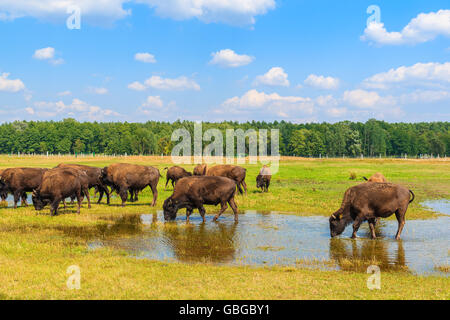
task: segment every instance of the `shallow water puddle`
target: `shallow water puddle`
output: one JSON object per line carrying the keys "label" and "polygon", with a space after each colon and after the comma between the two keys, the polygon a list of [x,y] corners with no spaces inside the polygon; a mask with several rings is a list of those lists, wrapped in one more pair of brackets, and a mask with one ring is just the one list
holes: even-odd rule
{"label": "shallow water puddle", "polygon": [[378,240],[370,240],[367,225],[363,225],[359,232],[360,239],[350,240],[351,226],[338,238],[330,239],[328,219],[324,217],[303,217],[287,214],[246,212],[240,215],[239,223],[235,224],[232,215],[224,214],[217,223],[212,222],[212,213],[208,217],[207,221],[204,225],[197,213],[192,216],[190,224],[186,224],[184,214],[179,215],[175,222],[164,223],[162,213],[141,215],[133,218],[127,217],[120,218],[102,230],[96,230],[102,234],[88,244],[91,249],[106,246],[124,250],[134,257],[191,263],[202,262],[231,265],[270,265],[303,266],[366,272],[367,265],[378,264],[382,271],[395,270],[422,274],[439,272],[434,267],[448,265],[450,237],[450,217],[442,217],[430,220],[412,220],[407,222],[400,242],[393,239],[397,226],[397,221],[381,221],[377,227]]}

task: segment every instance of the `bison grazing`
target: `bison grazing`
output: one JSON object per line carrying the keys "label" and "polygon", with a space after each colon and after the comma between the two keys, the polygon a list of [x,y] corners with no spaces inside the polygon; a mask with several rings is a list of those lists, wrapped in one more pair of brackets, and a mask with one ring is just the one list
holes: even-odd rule
{"label": "bison grazing", "polygon": [[[329,220],[331,237],[337,236],[342,233],[347,225],[353,222],[353,229],[352,238],[356,238],[356,234],[361,223],[366,220],[368,221],[372,238],[376,238],[375,227],[378,217],[386,218],[395,213],[398,223],[398,227],[396,239],[400,239],[400,236],[405,223],[405,216],[408,206],[414,199],[414,193],[403,186],[387,183],[368,182],[349,188],[345,193],[341,206],[336,212],[332,214]],[[412,194],[412,199],[409,198]]]}
{"label": "bison grazing", "polygon": [[158,193],[157,186],[160,176],[159,170],[153,167],[149,166],[138,165],[132,164],[116,163],[102,169],[102,181],[103,183],[112,187],[112,189],[116,190],[121,198],[122,202],[122,206],[124,206],[128,195],[128,190],[133,196],[133,194],[137,197],[136,193],[144,189],[145,187],[150,186],[153,193],[153,197],[152,206],[155,206]]}
{"label": "bison grazing", "polygon": [[226,177],[235,181],[238,189],[241,194],[243,194],[243,189],[242,191],[241,184],[244,189],[247,195],[247,187],[245,181],[246,173],[246,169],[239,166],[229,165],[217,165],[208,169],[206,173],[207,176],[219,176]]}
{"label": "bison grazing", "polygon": [[21,196],[22,199],[22,204],[27,206],[26,197],[26,192],[30,192],[37,188],[40,185],[43,174],[49,169],[39,168],[10,168],[4,170],[1,176],[2,183],[4,192],[6,191],[12,193],[14,197],[14,208],[17,208],[17,204]]}
{"label": "bison grazing", "polygon": [[110,202],[110,194],[106,185],[101,181],[101,177],[102,169],[97,167],[93,167],[85,165],[73,164],[59,164],[56,168],[72,168],[80,170],[85,172],[88,178],[89,188],[95,188],[99,193],[99,198],[97,203],[100,203],[103,197],[103,194],[107,194],[106,195],[108,205]]}
{"label": "bison grazing", "polygon": [[64,168],[56,168],[49,170],[43,174],[42,181],[39,187],[35,190],[33,190],[32,196],[33,204],[36,210],[41,210],[48,204],[50,204],[50,211],[51,215],[56,215],[58,208],[60,202],[66,198],[75,195],[78,203],[77,213],[80,213],[80,209],[83,195],[87,196],[88,202],[88,207],[91,208],[89,193],[89,179],[87,175],[84,171],[72,168],[66,167]]}
{"label": "bison grazing", "polygon": [[388,182],[386,178],[380,173],[378,172],[374,174],[368,179],[366,177],[362,177],[368,182],[375,182],[386,183]]}
{"label": "bison grazing", "polygon": [[176,184],[178,180],[184,177],[192,176],[192,173],[191,173],[187,171],[183,168],[178,166],[173,166],[169,168],[164,168],[164,170],[167,170],[166,178],[165,191],[167,187],[167,183],[168,184],[170,180],[172,184],[172,188]]}
{"label": "bison grazing", "polygon": [[235,221],[238,221],[238,211],[237,206],[234,200],[234,196],[236,191],[236,182],[226,177],[200,176],[194,176],[180,179],[176,185],[173,193],[169,198],[164,201],[163,207],[165,220],[175,220],[177,212],[180,208],[186,208],[187,221],[189,221],[189,217],[192,213],[194,209],[198,209],[205,223],[205,209],[203,205],[214,205],[221,204],[220,212],[214,218],[215,222],[219,217],[227,208],[227,203],[230,205],[234,213]]}
{"label": "bison grazing", "polygon": [[6,201],[8,193],[8,191],[6,186],[4,182],[2,182],[1,178],[2,172],[3,174],[4,169],[0,169],[0,195],[1,201]]}
{"label": "bison grazing", "polygon": [[207,168],[207,164],[200,164],[196,166],[193,171],[193,175],[198,176],[202,176],[206,175]]}
{"label": "bison grazing", "polygon": [[271,176],[271,172],[269,167],[265,165],[264,165],[262,169],[260,170],[259,174],[256,179],[256,186],[257,188],[261,188],[263,192],[268,192],[269,184],[270,186]]}

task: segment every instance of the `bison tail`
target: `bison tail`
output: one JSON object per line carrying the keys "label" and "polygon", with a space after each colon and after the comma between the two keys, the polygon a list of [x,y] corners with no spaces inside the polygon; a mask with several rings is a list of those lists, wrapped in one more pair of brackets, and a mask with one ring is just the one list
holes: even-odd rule
{"label": "bison tail", "polygon": [[365,181],[369,181],[368,180],[364,175],[363,178]]}
{"label": "bison tail", "polygon": [[411,192],[412,197],[409,201],[409,203],[413,202],[415,198],[415,193],[414,195],[413,191],[409,190],[410,194]]}

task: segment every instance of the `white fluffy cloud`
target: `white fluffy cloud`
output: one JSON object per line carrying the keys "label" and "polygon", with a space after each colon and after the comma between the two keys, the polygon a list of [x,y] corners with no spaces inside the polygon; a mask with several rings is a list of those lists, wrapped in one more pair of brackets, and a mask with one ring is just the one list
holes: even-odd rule
{"label": "white fluffy cloud", "polygon": [[192,79],[190,79],[184,76],[181,76],[177,78],[163,78],[159,76],[153,76],[145,80],[143,84],[137,81],[132,83],[128,85],[128,88],[134,90],[138,91],[142,91],[148,88],[152,88],[162,90],[174,90],[178,91],[187,90],[196,90],[196,91],[200,90],[200,86]]}
{"label": "white fluffy cloud", "polygon": [[338,78],[334,78],[329,76],[327,77],[320,75],[320,76],[313,74],[311,74],[305,79],[304,83],[310,86],[321,89],[329,89],[327,90],[337,89],[339,86],[339,82],[340,82]]}
{"label": "white fluffy cloud", "polygon": [[66,117],[71,117],[83,120],[94,121],[105,120],[106,118],[117,117],[121,114],[109,109],[104,109],[98,106],[91,105],[79,99],[74,98],[70,104],[66,104],[62,101],[53,102],[41,101],[34,103],[34,108],[30,108],[33,114],[39,117],[45,118]]}
{"label": "white fluffy cloud", "polygon": [[167,118],[171,117],[176,109],[176,102],[172,101],[168,103],[164,103],[160,96],[148,96],[144,103],[138,108],[138,113],[158,118]]}
{"label": "white fluffy cloud", "polygon": [[94,23],[111,22],[125,17],[131,13],[131,10],[124,9],[123,5],[128,2],[143,3],[154,9],[157,15],[178,20],[182,20],[196,18],[206,23],[217,22],[239,25],[251,24],[255,23],[255,16],[262,15],[275,8],[275,0],[159,0],[40,0],[2,0],[0,3],[0,19],[9,20],[29,16],[41,19],[59,20],[64,21],[70,16],[67,11],[70,6],[76,6],[80,8],[83,15],[83,19]]}
{"label": "white fluffy cloud", "polygon": [[241,97],[236,96],[227,100],[222,104],[222,108],[216,110],[216,113],[233,113],[235,114],[252,112],[265,113],[268,115],[275,115],[284,118],[288,118],[290,115],[299,113],[311,115],[314,111],[314,104],[313,99],[293,96],[281,96],[276,93],[268,94],[254,89],[247,92]]}
{"label": "white fluffy cloud", "polygon": [[135,58],[136,61],[138,61],[146,63],[156,63],[156,59],[155,59],[154,55],[153,55],[149,53],[136,53],[134,58]]}
{"label": "white fluffy cloud", "polygon": [[122,6],[128,0],[95,0],[97,1],[86,0],[5,0],[0,1],[0,20],[12,20],[23,17],[34,17],[39,19],[64,21],[72,14],[67,12],[69,8],[74,6],[79,7],[83,16],[83,21],[86,19],[97,23],[101,21],[111,22],[115,20],[120,19],[130,14],[130,10],[124,10]]}
{"label": "white fluffy cloud", "polygon": [[52,47],[47,47],[45,48],[39,49],[34,52],[33,57],[34,58],[40,60],[46,60],[55,65],[58,65],[64,63],[64,60],[61,58],[55,58],[55,49]]}
{"label": "white fluffy cloud", "polygon": [[210,64],[219,65],[219,66],[233,68],[247,65],[251,63],[254,59],[253,57],[247,55],[241,54],[243,55],[237,54],[232,50],[230,49],[224,49],[211,54],[213,58],[210,62]]}
{"label": "white fluffy cloud", "polygon": [[361,39],[367,41],[382,45],[391,45],[412,44],[421,43],[433,40],[440,35],[450,37],[450,10],[440,10],[436,12],[421,13],[413,19],[403,28],[401,32],[388,32],[384,26],[384,24],[379,22],[372,22],[367,26]]}
{"label": "white fluffy cloud", "polygon": [[23,82],[19,79],[8,79],[9,75],[9,73],[2,73],[0,76],[0,93],[1,91],[12,92],[17,92],[22,90],[26,88]]}
{"label": "white fluffy cloud", "polygon": [[444,63],[418,63],[412,66],[404,66],[381,73],[376,74],[364,80],[363,85],[368,88],[386,89],[396,85],[409,84],[420,84],[425,85],[440,84],[450,84],[450,62]]}
{"label": "white fluffy cloud", "polygon": [[373,108],[388,104],[390,100],[387,98],[382,98],[377,92],[373,91],[368,91],[360,89],[355,89],[357,90],[345,91],[342,98],[344,102],[348,103],[352,106],[360,108]]}
{"label": "white fluffy cloud", "polygon": [[263,75],[257,76],[254,82],[254,85],[258,85],[279,86],[289,86],[290,84],[287,73],[285,73],[284,69],[280,67],[272,67],[267,73]]}
{"label": "white fluffy cloud", "polygon": [[178,0],[137,0],[137,2],[146,3],[151,7],[154,7],[156,12],[159,16],[171,18],[178,20],[182,20],[196,18],[206,23],[215,22],[221,22],[235,25],[254,24],[256,15],[262,15],[275,8],[275,0],[186,0],[182,1]]}

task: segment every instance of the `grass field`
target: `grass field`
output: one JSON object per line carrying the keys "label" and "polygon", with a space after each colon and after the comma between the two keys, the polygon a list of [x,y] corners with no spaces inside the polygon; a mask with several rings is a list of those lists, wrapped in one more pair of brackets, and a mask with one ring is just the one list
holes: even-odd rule
{"label": "grass field", "polygon": [[[163,200],[171,194],[171,189],[164,191],[165,175],[163,168],[171,165],[170,158],[152,157],[135,157],[119,158],[19,157],[0,156],[0,168],[28,166],[39,167],[52,167],[62,162],[79,163],[102,167],[114,162],[125,162],[158,166],[163,176],[159,184],[159,196],[156,208],[150,208],[151,191],[147,189],[141,194],[139,203],[127,205],[124,209],[118,206],[119,200],[114,197],[112,206],[96,205],[89,211],[84,204],[80,215],[66,214],[51,218],[47,208],[38,215],[32,207],[16,209],[0,208],[0,298],[7,299],[228,299],[450,299],[450,281],[448,277],[429,276],[425,277],[397,272],[382,273],[382,290],[368,290],[366,286],[367,274],[350,272],[313,270],[304,268],[272,267],[230,267],[207,264],[196,264],[166,263],[129,257],[122,251],[109,249],[87,250],[85,237],[79,236],[69,236],[64,228],[98,226],[107,222],[99,217],[154,212],[161,209]],[[255,181],[260,165],[244,165],[247,169],[248,196],[237,196],[239,210],[275,211],[303,215],[317,215],[328,216],[339,207],[344,192],[347,188],[360,182],[363,175],[368,176],[378,171],[382,172],[389,181],[402,184],[413,190],[417,196],[406,214],[407,219],[428,219],[438,216],[420,205],[423,200],[450,198],[450,162],[443,160],[384,160],[304,159],[282,158],[279,173],[273,177],[269,193],[263,194],[256,190]],[[66,268],[71,265],[80,265],[82,280],[80,290],[68,290]],[[215,213],[219,208],[207,207],[207,214]],[[75,207],[69,207],[65,213],[75,213]],[[356,174],[357,180],[349,180],[350,173]],[[193,165],[184,167],[192,170]]]}

